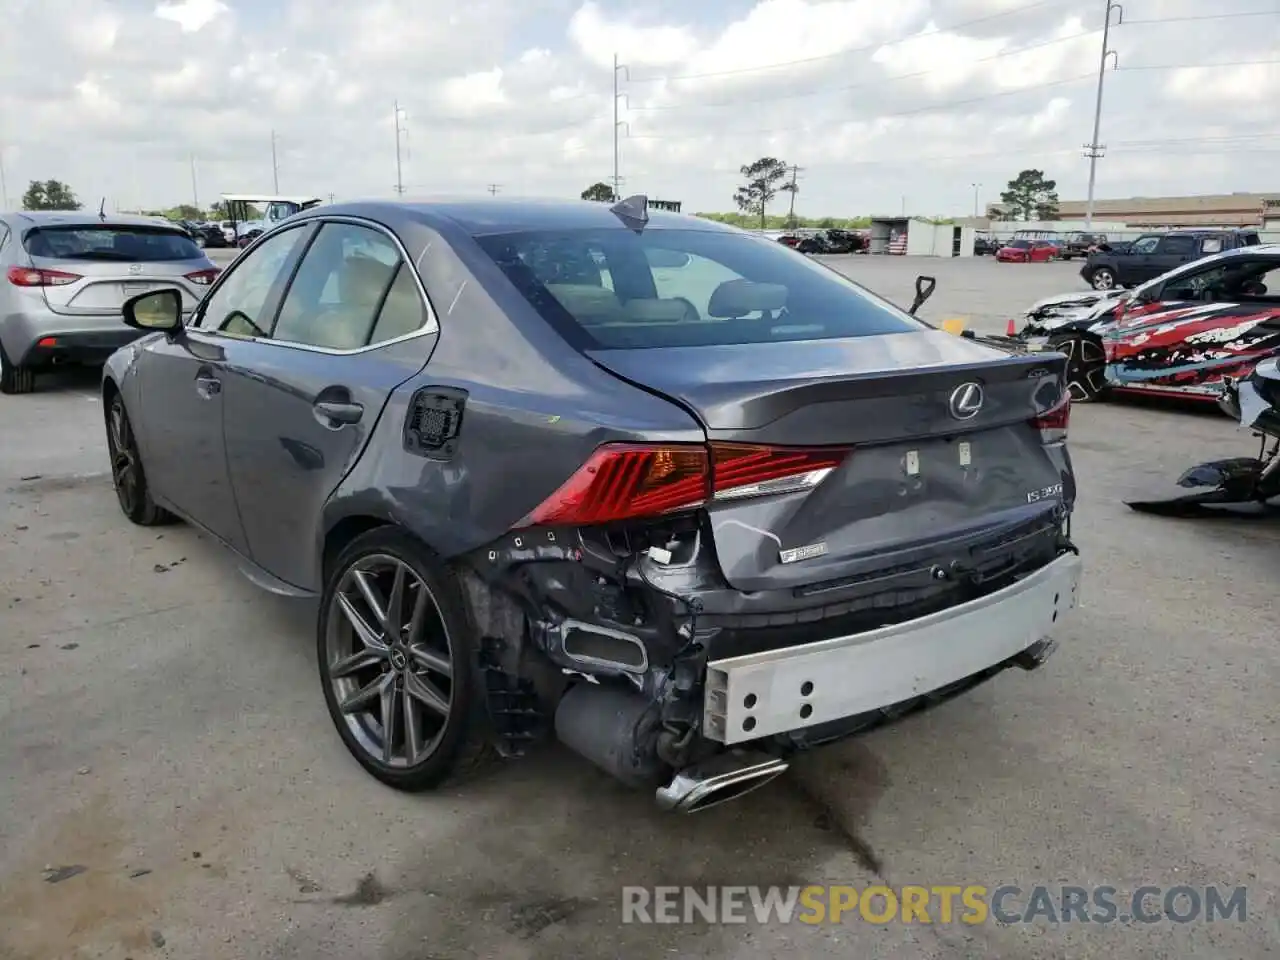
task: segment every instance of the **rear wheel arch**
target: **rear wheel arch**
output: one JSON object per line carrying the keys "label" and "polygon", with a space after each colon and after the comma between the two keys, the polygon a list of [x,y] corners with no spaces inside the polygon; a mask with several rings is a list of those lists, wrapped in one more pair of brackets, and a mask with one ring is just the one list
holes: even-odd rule
{"label": "rear wheel arch", "polygon": [[371,530],[386,526],[395,526],[390,520],[384,517],[367,514],[354,514],[341,518],[327,528],[321,546],[320,578],[322,587],[327,583],[337,559],[350,543]]}

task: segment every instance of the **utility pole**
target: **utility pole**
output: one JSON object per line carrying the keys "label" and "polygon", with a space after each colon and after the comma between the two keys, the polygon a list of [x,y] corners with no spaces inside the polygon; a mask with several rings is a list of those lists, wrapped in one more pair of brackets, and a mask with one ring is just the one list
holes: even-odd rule
{"label": "utility pole", "polygon": [[196,163],[194,153],[189,156],[190,164],[190,168],[193,196],[193,206],[198,210],[200,210],[198,195],[198,185],[196,169]]}
{"label": "utility pole", "polygon": [[2,198],[3,204],[2,210],[9,210],[9,200],[7,192],[7,184],[4,165],[4,153],[6,148],[0,144],[0,198]]}
{"label": "utility pole", "polygon": [[613,58],[613,176],[612,181],[614,200],[620,199],[620,186],[622,182],[620,175],[620,161],[619,130],[626,122],[619,119],[619,101],[628,95],[619,90],[619,71],[623,73],[630,82],[629,70],[627,66],[619,63],[616,52]]}
{"label": "utility pole", "polygon": [[794,217],[794,210],[796,195],[798,191],[798,186],[797,181],[799,172],[804,169],[792,164],[791,171],[791,178],[788,190],[790,194],[790,201],[788,219],[790,222]]}
{"label": "utility pole", "polygon": [[278,166],[276,144],[276,134],[273,128],[271,134],[271,140],[274,192],[279,195],[279,187]]}
{"label": "utility pole", "polygon": [[492,183],[488,185],[488,191],[491,195],[495,195],[501,188],[501,184]]}
{"label": "utility pole", "polygon": [[395,188],[397,195],[403,196],[404,192],[401,150],[401,122],[402,112],[397,100],[394,104],[395,137],[396,151],[396,183]]}
{"label": "utility pole", "polygon": [[1109,56],[1113,58],[1113,70],[1118,64],[1118,54],[1108,47],[1110,29],[1113,11],[1119,11],[1117,26],[1123,22],[1123,6],[1114,0],[1105,0],[1105,10],[1093,129],[1091,142],[1085,145],[1083,155],[1090,160],[1085,226],[1087,231],[1092,228],[1097,161],[1105,152],[1105,145],[1099,143],[1100,126],[1106,65]]}
{"label": "utility pole", "polygon": [[970,185],[974,188],[974,217],[977,218],[980,216],[979,191],[983,185],[980,183],[974,183]]}

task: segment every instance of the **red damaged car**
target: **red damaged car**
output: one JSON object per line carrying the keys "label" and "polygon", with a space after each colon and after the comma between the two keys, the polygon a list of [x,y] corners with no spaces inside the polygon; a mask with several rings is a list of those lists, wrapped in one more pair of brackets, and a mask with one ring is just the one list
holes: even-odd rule
{"label": "red damaged car", "polygon": [[1046,262],[1057,258],[1060,254],[1060,247],[1048,240],[1015,239],[1005,246],[1001,247],[995,254],[996,260],[1002,262]]}

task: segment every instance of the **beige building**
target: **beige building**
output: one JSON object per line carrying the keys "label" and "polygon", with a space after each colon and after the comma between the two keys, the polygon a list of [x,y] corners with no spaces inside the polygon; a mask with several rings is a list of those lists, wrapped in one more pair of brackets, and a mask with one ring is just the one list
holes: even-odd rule
{"label": "beige building", "polygon": [[[1265,226],[1267,220],[1280,221],[1280,193],[1240,193],[1178,197],[1137,197],[1125,199],[1095,199],[1093,219],[1095,223],[1111,223],[1133,227],[1178,226]],[[1087,202],[1071,200],[1059,203],[1059,218],[1064,221],[1085,220]],[[999,218],[1000,204],[988,204],[988,217]]]}

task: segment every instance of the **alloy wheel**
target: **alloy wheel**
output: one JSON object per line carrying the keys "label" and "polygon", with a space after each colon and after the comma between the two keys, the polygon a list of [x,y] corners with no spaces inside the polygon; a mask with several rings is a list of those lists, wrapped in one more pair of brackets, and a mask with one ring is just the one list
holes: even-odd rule
{"label": "alloy wheel", "polygon": [[1067,356],[1068,391],[1073,402],[1093,402],[1106,389],[1105,370],[1105,352],[1100,344],[1088,337],[1074,336],[1061,338],[1053,347]]}
{"label": "alloy wheel", "polygon": [[1091,279],[1093,288],[1099,290],[1107,290],[1113,288],[1115,284],[1115,280],[1114,276],[1110,270],[1103,268],[1094,272]]}
{"label": "alloy wheel", "polygon": [[121,507],[125,514],[131,516],[137,511],[141,489],[137,452],[128,418],[121,400],[117,397],[112,403],[108,417],[108,441],[113,483]]}
{"label": "alloy wheel", "polygon": [[406,562],[394,556],[380,553],[359,557],[342,573],[330,601],[324,645],[324,671],[343,721],[357,744],[371,759],[391,768],[416,768],[431,758],[441,743],[454,704],[452,642],[435,598],[423,578]]}

